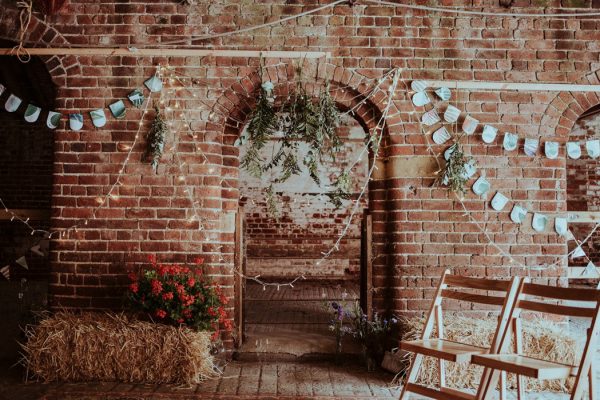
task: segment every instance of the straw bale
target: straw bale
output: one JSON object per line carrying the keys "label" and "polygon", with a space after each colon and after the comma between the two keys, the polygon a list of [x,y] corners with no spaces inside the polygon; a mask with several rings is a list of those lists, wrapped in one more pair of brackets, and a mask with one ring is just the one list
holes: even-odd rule
{"label": "straw bale", "polygon": [[133,383],[163,383],[196,384],[217,374],[210,351],[211,345],[210,332],[197,332],[185,327],[177,327],[141,321],[122,314],[114,314],[57,312],[34,326],[29,326],[25,329],[27,340],[23,345],[23,363],[27,366],[28,376],[45,382],[58,381],[80,382],[85,381],[113,381]]}
{"label": "straw bale", "polygon": [[[524,338],[523,345],[524,353],[532,357],[574,365],[579,362],[583,348],[583,335],[574,335],[570,332],[559,328],[543,319],[522,320]],[[497,322],[496,317],[478,319],[459,316],[453,316],[444,320],[445,333],[444,339],[485,347],[489,347]],[[462,363],[445,362],[447,386],[459,389],[474,389],[478,387],[483,368]],[[573,378],[566,381],[556,380],[539,381],[527,378],[527,391],[545,391],[566,392],[573,384]],[[418,381],[426,385],[438,385],[437,360],[430,357],[425,357],[423,362]],[[419,338],[424,322],[423,318],[412,318],[404,321],[405,329],[404,340],[411,340]],[[508,384],[510,388],[516,388],[516,381],[513,374],[509,374]],[[407,366],[409,354],[407,354]]]}

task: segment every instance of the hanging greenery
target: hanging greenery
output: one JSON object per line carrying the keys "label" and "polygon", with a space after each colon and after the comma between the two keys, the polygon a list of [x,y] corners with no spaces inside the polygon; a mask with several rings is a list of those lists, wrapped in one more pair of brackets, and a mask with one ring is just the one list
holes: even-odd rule
{"label": "hanging greenery", "polygon": [[343,171],[338,177],[332,186],[335,188],[326,195],[329,197],[331,203],[337,208],[339,208],[343,205],[342,200],[350,200],[352,185],[352,180],[348,172],[349,171]]}
{"label": "hanging greenery", "polygon": [[147,147],[143,157],[146,161],[150,160],[152,166],[155,173],[156,173],[161,157],[162,157],[166,135],[168,132],[168,127],[160,110],[156,107],[155,109],[156,115],[147,136]]}
{"label": "hanging greenery", "polygon": [[448,189],[460,195],[464,195],[466,193],[465,184],[467,183],[468,179],[466,167],[472,161],[472,157],[465,155],[459,137],[447,150],[450,154],[445,166],[439,172],[434,184],[439,185],[444,185],[448,186]]}
{"label": "hanging greenery", "polygon": [[[256,106],[251,114],[247,130],[247,137],[240,138],[238,144],[248,143],[246,152],[241,161],[241,167],[247,170],[254,177],[261,178],[266,171],[271,171],[271,190],[274,183],[283,183],[293,176],[301,174],[304,166],[315,183],[320,186],[319,167],[328,161],[335,161],[343,143],[336,130],[340,123],[340,113],[332,97],[327,83],[316,100],[308,93],[302,80],[302,69],[297,67],[298,80],[294,92],[286,102],[276,109],[273,94],[273,83],[264,81],[259,91]],[[349,193],[342,194],[340,185],[334,184],[334,190],[327,195],[338,208],[341,203],[340,195],[349,198]],[[263,150],[269,141],[277,141],[271,157],[265,157]],[[300,143],[304,143],[308,146],[305,154],[300,154]],[[340,175],[338,182],[351,178]],[[274,191],[270,190],[274,197]]]}
{"label": "hanging greenery", "polygon": [[268,213],[274,216],[278,216],[279,214],[279,210],[277,206],[277,197],[272,184],[267,188],[266,195],[266,202]]}

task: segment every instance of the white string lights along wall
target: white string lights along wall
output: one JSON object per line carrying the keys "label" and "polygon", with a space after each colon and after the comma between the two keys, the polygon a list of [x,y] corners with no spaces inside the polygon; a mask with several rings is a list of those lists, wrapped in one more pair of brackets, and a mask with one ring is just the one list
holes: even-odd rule
{"label": "white string lights along wall", "polygon": [[[505,152],[520,152],[520,142],[527,157],[535,157],[540,146],[539,139],[526,138],[522,141],[517,134],[506,132],[502,135],[497,128],[487,124],[479,131],[479,121],[467,114],[461,118],[463,113],[456,104],[450,104],[452,93],[448,88],[429,89],[427,81],[412,81],[410,87],[404,82],[406,91],[412,95],[412,114],[416,116],[421,131],[425,136],[425,141],[428,151],[439,165],[436,174],[445,173],[447,167],[443,167],[439,159],[443,156],[448,163],[456,143],[460,143],[462,135],[473,136],[477,130],[480,139],[486,145],[501,145]],[[468,209],[464,201],[463,193],[452,191],[469,221],[474,224],[486,239],[502,256],[506,257],[514,264],[528,271],[535,270],[545,270],[557,267],[566,259],[584,257],[589,261],[584,272],[596,272],[596,266],[583,250],[583,246],[600,227],[598,222],[582,241],[577,240],[568,228],[568,216],[555,216],[554,221],[554,228],[557,234],[569,240],[574,240],[577,246],[567,254],[556,258],[554,262],[544,265],[528,266],[518,261],[508,252],[494,241],[487,229]],[[481,169],[479,176],[470,188],[477,196],[485,199],[487,193],[491,193],[492,185],[486,178],[485,169]],[[532,228],[537,232],[542,233],[548,230],[549,217],[539,212],[533,212]],[[515,202],[510,213],[511,222],[522,225],[529,210]],[[497,212],[503,211],[511,199],[497,190],[489,205]],[[553,160],[558,157],[560,149],[557,142],[545,141],[544,156]],[[579,142],[567,142],[565,148],[566,155],[571,158],[579,158],[582,154]],[[585,146],[589,156],[594,159],[600,157],[600,141],[590,139]],[[477,166],[474,161],[464,165],[461,178],[466,182],[477,174]],[[444,150],[438,154],[433,148],[432,141],[438,146],[443,146]],[[440,102],[447,103],[442,114],[438,108]],[[415,107],[427,108],[425,112],[418,112]],[[488,221],[487,206],[483,220]],[[452,138],[455,142],[448,146]],[[451,183],[446,181],[446,185]]]}
{"label": "white string lights along wall", "polygon": [[[161,98],[160,103],[165,106],[165,110],[171,118],[168,124],[172,131],[175,140],[169,150],[176,150],[181,134],[185,134],[194,140],[198,140],[198,135],[191,127],[191,122],[187,114],[193,111],[183,105],[181,98],[182,92],[187,92],[187,99],[199,100],[199,96],[194,91],[195,87],[193,78],[171,67],[163,67],[164,78],[169,85],[166,92],[172,99]],[[368,140],[357,157],[345,170],[350,170],[366,156],[371,148],[379,149],[383,135],[386,120],[390,115],[390,111],[401,74],[401,69],[393,69],[379,78],[363,98],[342,114],[351,115],[372,97],[379,93],[385,94],[385,107]],[[372,164],[368,172],[367,178],[357,198],[349,204],[352,208],[344,225],[331,248],[322,254],[320,259],[314,264],[318,266],[338,250],[341,242],[346,235],[360,206],[373,174],[377,167],[378,150],[373,155]],[[191,206],[189,221],[199,221],[201,230],[206,219],[200,215],[194,195],[194,188],[186,184],[187,179],[185,169],[187,163],[179,156],[178,151],[174,151],[174,159],[179,169],[178,181],[186,187],[185,191],[188,195]],[[262,286],[264,291],[268,287],[274,287],[278,290],[282,287],[293,287],[297,281],[306,279],[305,275],[301,274],[288,281],[282,282],[268,282],[261,279],[260,275],[248,276],[234,269],[234,273],[246,280],[250,280]],[[196,144],[193,148],[195,153],[205,160],[203,164],[210,163],[208,157],[203,151],[200,145]],[[238,190],[230,185],[227,180],[223,179],[219,182],[229,190]],[[342,91],[353,88],[346,85],[331,90]],[[224,261],[222,254],[218,253],[220,262]],[[385,91],[382,87],[386,84],[390,85]],[[237,121],[242,127],[246,124],[241,121]],[[209,106],[204,101],[200,100],[204,106]],[[208,116],[211,120],[213,111]],[[209,169],[209,173],[216,172]],[[357,96],[350,100],[356,100]]]}

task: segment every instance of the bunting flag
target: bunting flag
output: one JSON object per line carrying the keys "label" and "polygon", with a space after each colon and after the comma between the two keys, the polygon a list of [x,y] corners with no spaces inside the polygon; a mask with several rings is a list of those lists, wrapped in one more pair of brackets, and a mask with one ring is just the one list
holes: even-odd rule
{"label": "bunting flag", "polygon": [[41,251],[41,246],[38,244],[30,248],[31,251],[37,255],[42,256],[46,255]]}
{"label": "bunting flag", "polygon": [[586,254],[579,244],[576,248],[571,255],[571,258],[572,260],[576,258],[584,257]]}
{"label": "bunting flag", "polygon": [[[105,109],[98,109],[87,112],[94,127],[99,128],[104,127],[107,122]],[[27,106],[24,112],[24,119],[28,122],[33,123],[38,121],[43,110],[39,107],[31,103],[26,103]],[[121,119],[125,117],[127,109],[124,100],[117,100],[109,105],[108,108],[115,119]],[[73,112],[68,115],[68,126],[74,131],[78,131],[82,129],[84,125],[84,114],[80,112]],[[143,89],[137,88],[128,94],[127,98],[135,108],[141,108],[145,100]],[[8,112],[16,112],[24,101],[14,94],[10,93],[4,104],[4,109]],[[56,111],[48,110],[46,118],[46,126],[50,129],[56,129],[60,124],[62,118],[62,114]],[[161,80],[158,76],[154,76],[143,82],[150,92],[158,92],[162,90],[163,84]],[[7,90],[6,86],[0,83],[0,96]]]}
{"label": "bunting flag", "polygon": [[21,256],[23,257],[18,258],[15,262],[20,265],[24,268],[28,270],[29,269],[28,266],[25,256]]}
{"label": "bunting flag", "polygon": [[595,265],[592,261],[589,261],[587,265],[583,271],[582,270],[582,275],[586,275],[587,277],[592,276],[598,276],[599,274]]}
{"label": "bunting flag", "polygon": [[4,276],[6,280],[10,280],[10,268],[8,264],[0,269],[0,273]]}

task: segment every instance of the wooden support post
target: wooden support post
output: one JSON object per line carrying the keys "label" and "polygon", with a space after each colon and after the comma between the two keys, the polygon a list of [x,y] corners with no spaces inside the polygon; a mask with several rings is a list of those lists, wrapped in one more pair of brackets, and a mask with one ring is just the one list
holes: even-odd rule
{"label": "wooden support post", "polygon": [[234,275],[234,299],[235,297],[234,319],[237,338],[237,347],[240,348],[243,342],[243,335],[244,331],[243,322],[243,310],[244,284],[242,274],[245,272],[243,266],[244,255],[243,240],[243,209],[241,206],[236,214],[235,225],[235,243],[234,270],[240,273]]}
{"label": "wooden support post", "polygon": [[[52,212],[48,209],[10,209],[11,212],[23,219],[27,219],[28,218],[33,221],[42,221],[49,220]],[[11,213],[6,211],[2,208],[0,211],[0,220],[10,220],[13,216]]]}
{"label": "wooden support post", "polygon": [[361,280],[360,285],[360,302],[363,312],[368,316],[369,320],[372,318],[373,310],[372,300],[373,296],[372,289],[373,289],[372,276],[372,216],[370,215],[368,210],[364,210],[361,226],[361,251],[360,276]]}

